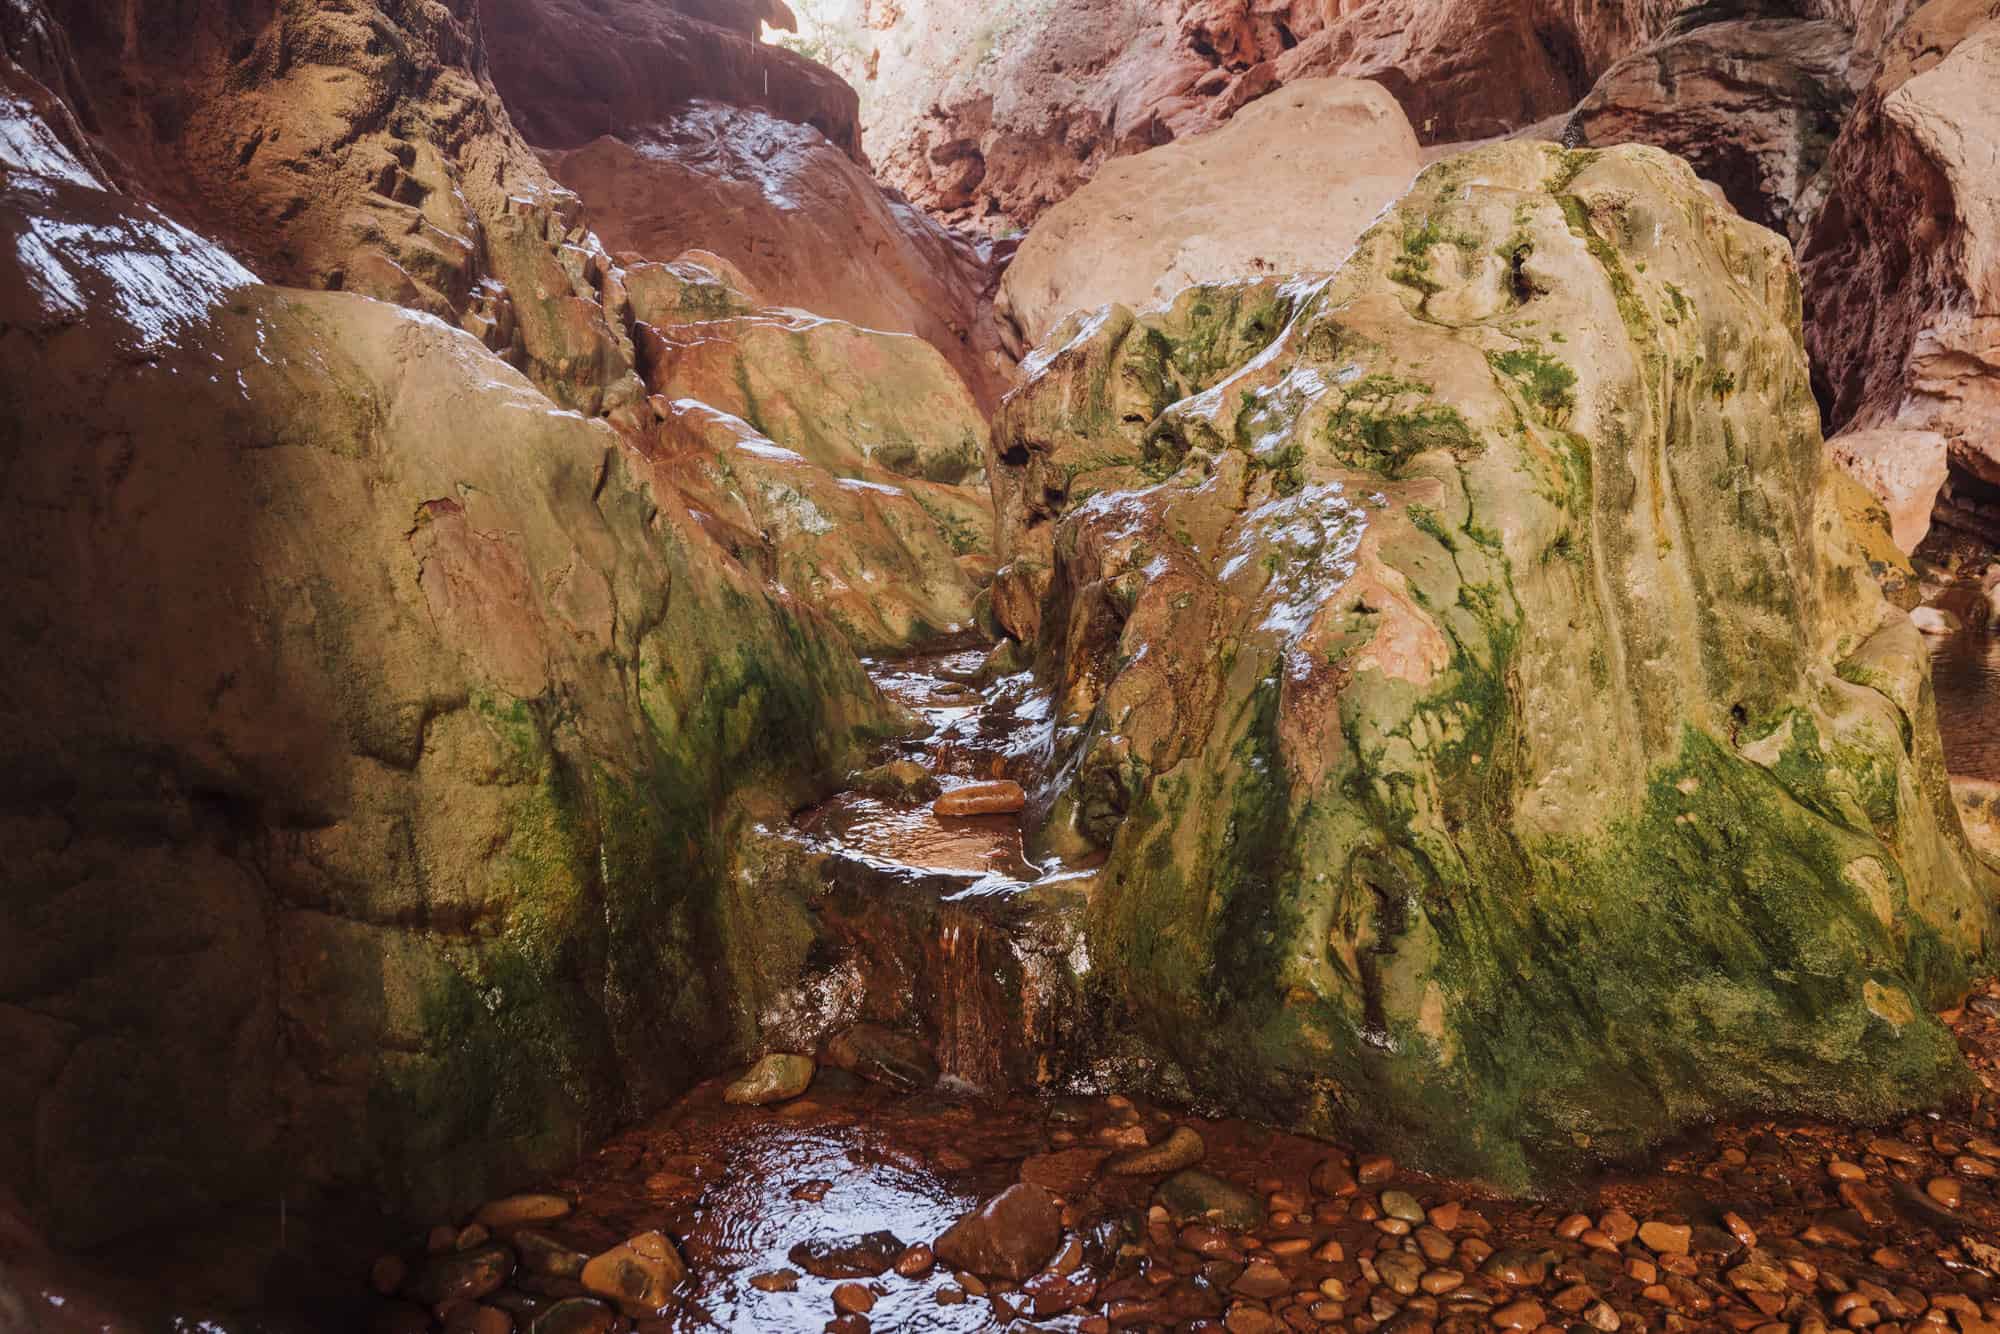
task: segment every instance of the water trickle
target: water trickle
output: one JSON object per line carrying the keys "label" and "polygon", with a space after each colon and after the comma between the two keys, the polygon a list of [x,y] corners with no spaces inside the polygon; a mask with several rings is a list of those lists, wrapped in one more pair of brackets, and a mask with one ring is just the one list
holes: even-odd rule
{"label": "water trickle", "polygon": [[[797,829],[823,858],[828,894],[816,905],[822,925],[841,946],[842,968],[861,979],[860,1017],[920,1032],[932,1045],[940,1073],[952,1085],[993,1093],[1048,1084],[1061,1062],[1049,1059],[1081,1012],[1076,964],[1084,958],[1076,916],[1087,897],[1089,870],[1035,861],[1024,848],[1020,815],[939,816],[927,795],[894,796],[850,791],[799,815]],[[877,686],[921,721],[922,729],[876,759],[911,761],[945,789],[1006,777],[1030,786],[1047,750],[1047,705],[1025,674],[979,688],[971,684],[984,658],[979,648],[955,647],[919,657],[868,663]]]}

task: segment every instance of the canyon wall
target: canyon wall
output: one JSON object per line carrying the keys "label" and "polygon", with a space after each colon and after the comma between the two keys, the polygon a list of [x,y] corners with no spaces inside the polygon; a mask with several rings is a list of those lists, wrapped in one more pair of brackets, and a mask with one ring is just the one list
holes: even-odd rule
{"label": "canyon wall", "polygon": [[[676,1093],[755,1041],[757,1008],[795,973],[814,929],[782,876],[741,874],[758,826],[827,791],[899,717],[862,675],[855,647],[895,647],[966,623],[991,525],[983,416],[959,375],[930,342],[785,309],[714,254],[610,254],[525,140],[489,78],[476,7],[461,4],[93,6],[23,0],[0,8],[0,445],[9,529],[34,560],[14,570],[6,603],[4,881],[0,881],[0,1030],[13,1057],[0,1100],[0,1178],[59,1241],[75,1246],[240,1199],[352,1193],[435,1212],[570,1160],[580,1146]],[[756,9],[709,7],[706,41],[747,43]],[[770,105],[816,115],[830,84],[815,73]]]}

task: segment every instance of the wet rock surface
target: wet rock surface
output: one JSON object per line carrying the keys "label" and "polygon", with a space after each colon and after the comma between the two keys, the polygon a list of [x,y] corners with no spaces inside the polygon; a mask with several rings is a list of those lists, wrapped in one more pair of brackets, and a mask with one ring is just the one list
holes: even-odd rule
{"label": "wet rock surface", "polygon": [[[1075,315],[1024,363],[1030,377],[996,421],[1004,586],[1019,578],[1041,602],[1036,666],[1054,685],[1059,752],[1039,797],[1050,814],[1030,846],[1105,848],[1087,920],[1096,974],[1209,1097],[1327,1129],[1360,1124],[1411,1159],[1524,1186],[1587,1156],[1635,1150],[1696,1120],[1778,1100],[1858,1118],[1929,1103],[1963,1085],[1957,1054],[1923,1007],[1950,998],[1996,928],[1984,870],[1965,853],[1929,729],[1922,638],[1859,570],[1892,548],[1878,510],[1826,460],[1795,320],[1797,277],[1788,246],[1716,201],[1681,161],[1646,147],[1574,152],[1515,142],[1434,163],[1327,284],[1196,287],[1162,310]],[[1800,950],[1828,951],[1830,988],[1808,1003],[1792,968]],[[1680,503],[1697,472],[1732,503]],[[1859,776],[1880,763],[1899,776],[1876,787]],[[1826,801],[1878,811],[1857,822]]]}
{"label": "wet rock surface", "polygon": [[[549,1188],[578,1206],[552,1227],[576,1249],[609,1248],[647,1225],[674,1237],[691,1270],[669,1311],[632,1329],[812,1329],[845,1309],[881,1329],[978,1330],[1025,1318],[1047,1329],[1564,1329],[1983,1329],[2000,1314],[2000,1288],[1991,1272],[2000,1225],[2000,1103],[1984,1088],[1966,1109],[1867,1128],[1764,1120],[1715,1126],[1663,1154],[1655,1166],[1568,1185],[1543,1202],[1509,1201],[1406,1170],[1392,1160],[1235,1121],[1187,1120],[1126,1098],[979,1102],[869,1088],[815,1097],[808,1112],[730,1106],[713,1083],[656,1120],[618,1136]],[[1137,1123],[1160,1142],[1185,1125],[1210,1145],[1198,1190],[1179,1177],[1073,1173],[1060,1191],[1014,1184],[1074,1137],[1092,1138]],[[1018,1279],[967,1272],[939,1245],[935,1264],[901,1262],[975,1217],[998,1217],[997,1198],[1028,1191],[1041,1261]],[[2000,984],[1985,984],[1946,1018],[1983,1080],[1993,1080],[2000,1048]],[[617,1313],[512,1288],[487,1296],[532,1320],[577,1320],[576,1329],[622,1328]],[[800,1200],[799,1183],[825,1179],[826,1191]],[[1234,1200],[1231,1209],[1169,1202]],[[665,1190],[645,1183],[664,1172],[677,1183]],[[874,1236],[840,1230],[873,1223]]]}

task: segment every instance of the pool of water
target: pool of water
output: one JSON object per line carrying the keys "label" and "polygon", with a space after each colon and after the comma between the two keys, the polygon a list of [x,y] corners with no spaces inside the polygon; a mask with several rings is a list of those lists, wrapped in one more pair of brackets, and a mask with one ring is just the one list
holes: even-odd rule
{"label": "pool of water", "polygon": [[1968,629],[1932,641],[1932,669],[1939,724],[1948,771],[1954,775],[2000,781],[2000,636],[1987,629]]}

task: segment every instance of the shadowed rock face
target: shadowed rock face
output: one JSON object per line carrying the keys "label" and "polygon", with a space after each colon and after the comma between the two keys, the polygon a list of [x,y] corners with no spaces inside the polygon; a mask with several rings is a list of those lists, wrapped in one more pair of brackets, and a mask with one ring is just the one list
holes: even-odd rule
{"label": "shadowed rock face", "polygon": [[1138,316],[1118,307],[1064,324],[1026,363],[1029,378],[996,424],[1005,571],[997,592],[1055,684],[1062,754],[1040,801],[1043,845],[1108,850],[1091,917],[1091,956],[1133,1017],[1212,1097],[1307,1126],[1356,1128],[1424,1164],[1521,1187],[1596,1155],[1623,1154],[1702,1117],[1761,1107],[1870,1119],[1959,1087],[1966,1074],[1930,1007],[1951,999],[1995,929],[1988,883],[1968,853],[1943,775],[1923,647],[1866,571],[1888,545],[1882,514],[1824,458],[1799,335],[1798,281],[1784,242],[1718,204],[1681,162],[1648,148],[1581,153],[1510,143],[1434,165],[1327,284],[1192,289],[1165,311]]}
{"label": "shadowed rock face", "polygon": [[363,296],[266,287],[213,243],[106,184],[32,111],[49,93],[8,64],[0,217],[0,443],[9,531],[40,559],[10,580],[0,635],[14,664],[0,693],[7,778],[0,793],[0,1035],[12,1057],[0,1098],[0,1173],[66,1243],[82,1243],[245,1195],[340,1186],[437,1211],[568,1159],[580,1141],[675,1093],[752,1034],[754,1007],[796,968],[812,928],[775,878],[739,878],[746,792],[779,808],[813,798],[889,718],[841,634],[729,555],[702,527],[658,444],[563,409],[464,330]]}
{"label": "shadowed rock face", "polygon": [[1585,145],[1645,143],[1683,156],[1702,178],[1715,182],[1743,216],[1793,238],[1805,228],[1820,202],[1812,186],[1853,99],[1847,84],[1853,36],[1833,21],[1778,18],[1721,21],[1673,34],[1619,61],[1598,80],[1570,118]]}
{"label": "shadowed rock face", "polygon": [[844,152],[859,158],[858,98],[836,74],[790,51],[756,39],[759,20],[774,17],[792,26],[782,6],[714,0],[694,4],[639,0],[476,0],[485,21],[484,34],[494,73],[522,132],[538,145],[567,149],[607,134],[622,137],[651,129],[691,100],[708,100],[761,109],[781,119],[813,126]]}
{"label": "shadowed rock face", "polygon": [[1809,344],[1829,422],[1835,429],[1882,428],[1944,436],[1952,471],[1938,514],[1958,525],[2000,540],[2000,243],[2000,194],[1991,167],[2000,145],[2000,104],[1991,94],[2000,73],[2000,7],[1987,0],[1935,0],[1914,13],[1886,50],[1881,69],[1834,146],[1827,168],[1826,203],[1800,246]]}

